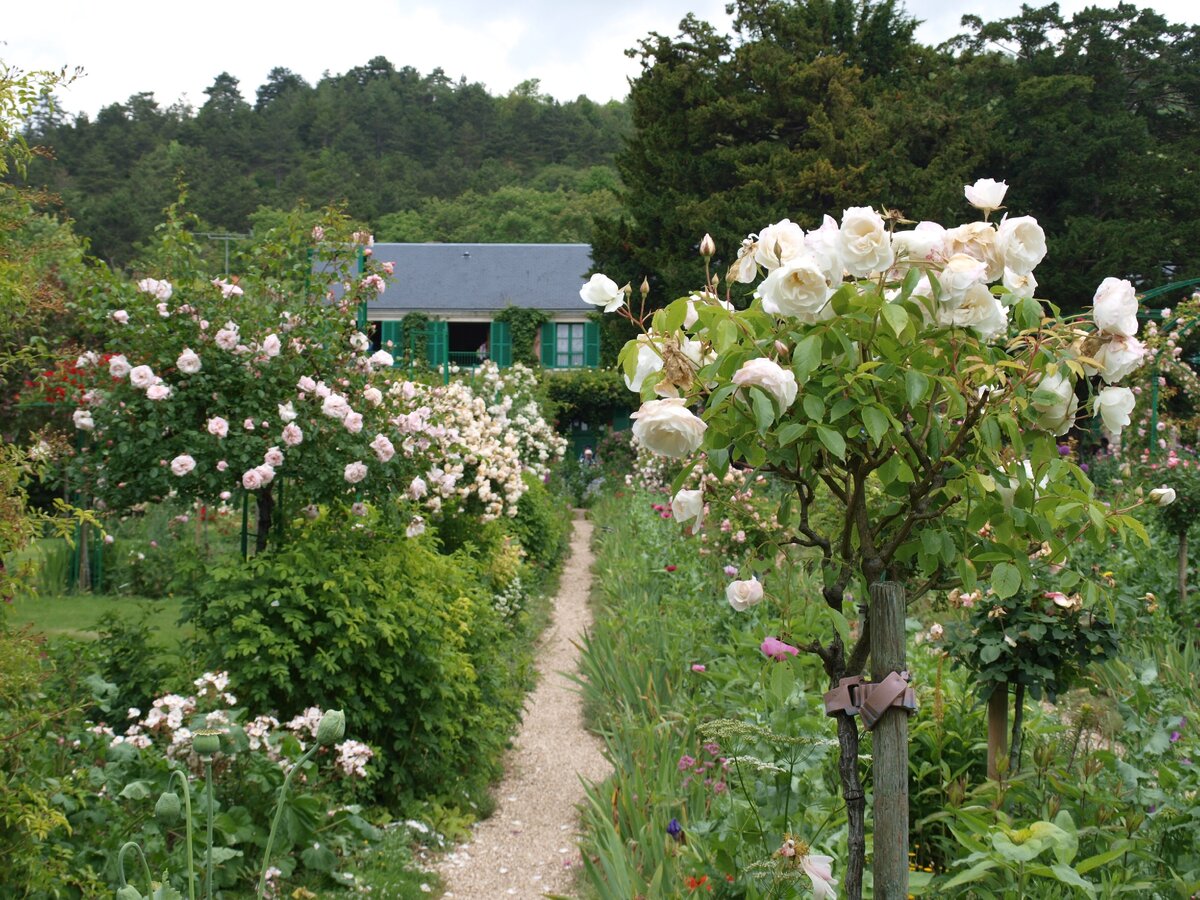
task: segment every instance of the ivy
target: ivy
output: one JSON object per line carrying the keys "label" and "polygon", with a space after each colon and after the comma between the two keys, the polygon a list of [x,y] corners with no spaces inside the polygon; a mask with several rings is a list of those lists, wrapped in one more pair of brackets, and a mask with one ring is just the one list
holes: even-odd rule
{"label": "ivy", "polygon": [[513,363],[519,362],[529,365],[538,365],[539,361],[534,350],[536,340],[542,325],[550,320],[549,315],[542,310],[532,308],[509,305],[495,317],[495,321],[509,324],[512,343]]}

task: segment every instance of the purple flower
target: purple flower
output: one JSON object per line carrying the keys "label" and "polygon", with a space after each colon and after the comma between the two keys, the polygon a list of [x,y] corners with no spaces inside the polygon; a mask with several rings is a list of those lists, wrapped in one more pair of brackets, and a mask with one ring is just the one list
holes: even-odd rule
{"label": "purple flower", "polygon": [[798,648],[784,642],[773,636],[768,636],[761,644],[760,649],[764,655],[777,661],[782,661],[789,655],[796,656],[800,652]]}
{"label": "purple flower", "polygon": [[1171,743],[1178,742],[1181,738],[1181,733],[1177,730],[1171,732],[1169,739]]}
{"label": "purple flower", "polygon": [[677,818],[672,818],[666,828],[667,834],[673,839],[682,843],[683,837],[683,829]]}
{"label": "purple flower", "polygon": [[739,571],[737,566],[732,565],[726,565],[723,570],[725,575],[728,577],[733,578],[737,576]]}
{"label": "purple flower", "polygon": [[1060,456],[1066,456],[1070,455],[1071,451],[1071,447],[1066,444],[1061,444],[1057,448]]}
{"label": "purple flower", "polygon": [[1085,473],[1089,471],[1089,465],[1085,462],[1081,462],[1079,467]]}
{"label": "purple flower", "polygon": [[681,756],[678,763],[678,769],[681,771],[685,771],[691,769],[696,763],[696,759],[687,754]]}

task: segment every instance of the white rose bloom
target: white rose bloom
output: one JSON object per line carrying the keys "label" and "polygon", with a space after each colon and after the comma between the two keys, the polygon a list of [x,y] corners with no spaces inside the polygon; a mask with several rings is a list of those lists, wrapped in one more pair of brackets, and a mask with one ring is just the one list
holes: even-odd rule
{"label": "white rose bloom", "polygon": [[214,338],[215,343],[222,349],[228,351],[232,351],[237,347],[239,340],[239,333],[236,325],[232,323],[226,323],[226,326],[218,330]]}
{"label": "white rose bloom", "polygon": [[144,390],[155,384],[158,380],[150,367],[146,365],[139,365],[130,371],[130,380],[132,385],[136,388]]}
{"label": "white rose bloom", "polygon": [[297,413],[291,400],[284,404],[277,404],[277,409],[280,420],[285,424],[293,422],[297,417]]}
{"label": "white rose bloom", "polygon": [[349,341],[351,348],[360,352],[365,352],[369,347],[369,338],[361,332],[356,331],[350,336]]}
{"label": "white rose bloom", "polygon": [[1096,291],[1093,302],[1093,314],[1096,325],[1100,331],[1130,337],[1135,335],[1138,327],[1137,316],[1138,303],[1135,290],[1132,284],[1127,280],[1110,277],[1104,279]]}
{"label": "white rose bloom", "polygon": [[159,301],[166,301],[172,296],[173,290],[171,283],[165,280],[159,280],[150,278],[146,278],[137,282],[137,286],[140,291],[151,294]]}
{"label": "white rose bloom", "polygon": [[957,327],[973,329],[983,341],[987,341],[1006,330],[1008,323],[1008,310],[986,286],[977,282],[966,294],[960,305],[952,310],[943,310],[939,317],[943,324],[953,325]]}
{"label": "white rose bloom", "polygon": [[1050,376],[1043,376],[1037,390],[1054,395],[1053,399],[1034,399],[1030,405],[1039,413],[1039,425],[1057,435],[1065,434],[1072,426],[1078,407],[1078,400],[1074,393],[1074,386],[1064,372],[1062,371]]}
{"label": "white rose bloom", "polygon": [[691,526],[693,531],[699,530],[703,519],[704,509],[704,503],[702,491],[698,490],[679,490],[670,503],[672,515],[680,524],[686,526]]}
{"label": "white rose bloom", "polygon": [[988,222],[974,222],[959,226],[946,232],[945,252],[949,256],[959,253],[964,253],[984,262],[987,267],[985,279],[988,283],[998,280],[1003,274],[1004,262],[996,244],[996,231]]}
{"label": "white rose bloom", "polygon": [[120,379],[126,377],[131,372],[131,367],[127,359],[124,355],[116,355],[110,358],[109,363],[110,374],[115,378]]}
{"label": "white rose bloom", "polygon": [[358,433],[362,431],[364,422],[363,415],[350,409],[342,420],[344,427],[351,433]]}
{"label": "white rose bloom", "polygon": [[229,428],[227,420],[219,416],[210,418],[207,422],[206,426],[208,433],[219,438],[224,438],[228,433]]}
{"label": "white rose bloom", "polygon": [[935,222],[921,221],[914,230],[894,232],[892,236],[892,244],[897,263],[909,261],[937,261],[943,254],[946,232],[944,227]]}
{"label": "white rose bloom", "polygon": [[632,431],[635,438],[654,453],[675,458],[682,458],[695,451],[701,444],[707,425],[686,408],[686,401],[680,397],[645,402],[630,418],[635,420]]}
{"label": "white rose bloom", "polygon": [[1119,436],[1124,427],[1130,425],[1130,416],[1135,406],[1135,397],[1130,388],[1107,386],[1099,391],[1093,404],[1093,413],[1100,416],[1105,430],[1115,436]]}
{"label": "white rose bloom", "polygon": [[1035,277],[1032,273],[1021,275],[1006,267],[1002,277],[1002,283],[1014,299],[1034,298],[1038,283]]}
{"label": "white rose bloom", "polygon": [[340,394],[331,392],[324,399],[322,405],[322,412],[327,416],[340,420],[344,420],[351,410],[348,402],[346,398]]}
{"label": "white rose bloom", "polygon": [[996,246],[1006,269],[1010,269],[1020,275],[1029,275],[1044,258],[1047,251],[1044,231],[1033,216],[1025,216],[1004,219],[999,228],[996,237]]}
{"label": "white rose bloom", "polygon": [[270,358],[276,357],[280,354],[282,347],[280,338],[275,334],[270,334],[263,340],[262,347],[263,352]]}
{"label": "white rose bloom", "polygon": [[795,317],[809,323],[832,317],[832,310],[828,308],[830,287],[827,275],[812,255],[806,253],[772,270],[759,287],[763,310],[774,315]]}
{"label": "white rose bloom", "polygon": [[726,596],[729,603],[736,611],[741,612],[760,602],[763,598],[763,589],[756,577],[748,580],[734,580],[727,585]]}
{"label": "white rose bloom", "polygon": [[732,382],[742,388],[757,386],[771,394],[779,403],[781,410],[787,410],[795,400],[798,388],[794,373],[771,360],[759,357],[745,362],[732,376]]}
{"label": "white rose bloom", "polygon": [[636,393],[640,393],[646,379],[663,369],[664,363],[661,352],[657,350],[649,336],[644,334],[638,336],[637,360],[635,373],[632,379],[625,375],[624,378],[627,388]]}
{"label": "white rose bloom", "polygon": [[180,372],[190,375],[195,374],[201,371],[202,365],[201,361],[198,355],[189,348],[185,348],[176,361],[176,365]]}
{"label": "white rose bloom", "polygon": [[394,362],[394,357],[389,353],[383,350],[378,350],[369,359],[369,363],[373,366],[385,368],[393,366]]}
{"label": "white rose bloom", "polygon": [[845,265],[842,256],[842,240],[840,228],[834,219],[826,213],[820,228],[809,231],[805,238],[806,246],[818,265],[827,277],[827,281],[831,290],[837,290],[843,283]]}
{"label": "white rose bloom", "polygon": [[386,463],[390,461],[395,454],[395,450],[394,446],[388,437],[382,434],[377,434],[369,445],[381,462]]}
{"label": "white rose bloom", "polygon": [[974,185],[964,186],[964,195],[968,202],[973,206],[983,211],[986,215],[1002,207],[1003,201],[1008,187],[1005,182],[998,182],[992,179],[978,179]]}
{"label": "white rose bloom", "polygon": [[344,469],[344,477],[345,481],[351,484],[359,483],[365,479],[368,473],[366,465],[360,461],[356,461],[346,465]]}
{"label": "white rose bloom", "polygon": [[590,279],[580,290],[580,297],[586,303],[602,308],[605,313],[616,311],[624,304],[624,293],[612,279],[600,273],[595,273]]}
{"label": "white rose bloom", "polygon": [[129,315],[127,311],[123,309],[120,309],[110,313],[110,318],[119,324],[124,325],[128,324],[129,320]]}
{"label": "white rose bloom", "polygon": [[891,242],[881,216],[870,207],[851,207],[844,211],[841,229],[841,255],[846,269],[854,276],[865,276],[890,269],[894,259]]}
{"label": "white rose bloom", "polygon": [[1100,372],[1105,382],[1111,384],[1118,382],[1141,366],[1146,355],[1145,346],[1135,337],[1127,337],[1115,335],[1103,345],[1092,357],[1101,365]]}
{"label": "white rose bloom", "polygon": [[987,265],[972,256],[964,253],[956,253],[949,258],[942,270],[934,275],[941,290],[939,301],[945,306],[952,309],[962,303],[970,289],[983,283],[987,273]]}
{"label": "white rose bloom", "polygon": [[1148,497],[1149,501],[1154,505],[1162,507],[1168,506],[1176,500],[1176,491],[1172,488],[1165,486],[1161,486],[1150,491]]}
{"label": "white rose bloom", "polygon": [[381,405],[383,401],[383,394],[378,388],[372,387],[368,387],[363,392],[363,396],[373,407],[377,407]]}
{"label": "white rose bloom", "polygon": [[84,409],[76,409],[73,414],[73,421],[76,428],[80,430],[89,431],[93,430],[95,426],[91,411]]}
{"label": "white rose bloom", "polygon": [[768,226],[760,231],[756,242],[754,258],[757,263],[770,272],[794,258],[805,251],[805,234],[799,226],[788,219],[784,219],[779,222]]}
{"label": "white rose bloom", "polygon": [[755,261],[756,244],[753,237],[744,238],[738,254],[738,258],[731,266],[726,276],[728,281],[735,281],[746,284],[752,283],[757,276],[758,270]]}
{"label": "white rose bloom", "polygon": [[146,395],[149,400],[155,401],[164,400],[170,397],[172,393],[172,389],[168,386],[159,382],[157,382],[146,389]]}
{"label": "white rose bloom", "polygon": [[181,454],[173,459],[169,465],[174,475],[181,477],[192,471],[196,465],[195,459],[187,454]]}
{"label": "white rose bloom", "polygon": [[686,302],[686,311],[683,326],[686,329],[690,329],[695,325],[699,318],[699,314],[696,306],[698,301],[702,298],[698,295],[693,294]]}

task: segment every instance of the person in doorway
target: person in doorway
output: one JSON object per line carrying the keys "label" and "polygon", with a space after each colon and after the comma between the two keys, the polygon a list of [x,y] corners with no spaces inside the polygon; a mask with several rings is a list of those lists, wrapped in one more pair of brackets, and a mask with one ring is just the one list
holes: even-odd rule
{"label": "person in doorway", "polygon": [[580,465],[584,467],[592,467],[596,462],[592,448],[588,447],[584,449],[579,461]]}
{"label": "person in doorway", "polygon": [[488,342],[486,341],[480,345],[476,352],[478,361],[481,363],[489,358],[489,351]]}

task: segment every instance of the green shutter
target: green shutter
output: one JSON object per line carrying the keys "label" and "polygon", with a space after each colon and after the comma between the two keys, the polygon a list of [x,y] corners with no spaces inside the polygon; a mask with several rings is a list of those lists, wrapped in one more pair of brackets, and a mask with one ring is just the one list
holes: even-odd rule
{"label": "green shutter", "polygon": [[498,366],[505,367],[511,366],[513,357],[510,323],[501,321],[494,321],[490,324],[489,347],[489,356]]}
{"label": "green shutter", "polygon": [[444,321],[429,321],[427,328],[427,350],[429,363],[434,366],[439,366],[448,361],[448,323]]}
{"label": "green shutter", "polygon": [[402,324],[400,320],[381,321],[380,337],[382,348],[393,356],[397,365],[403,359],[404,351],[402,332]]}
{"label": "green shutter", "polygon": [[600,345],[600,338],[599,323],[592,321],[587,321],[584,326],[584,366],[593,367],[599,367]]}
{"label": "green shutter", "polygon": [[557,327],[555,323],[549,322],[542,325],[541,342],[541,361],[544,368],[555,368],[557,364],[556,342],[557,338]]}

